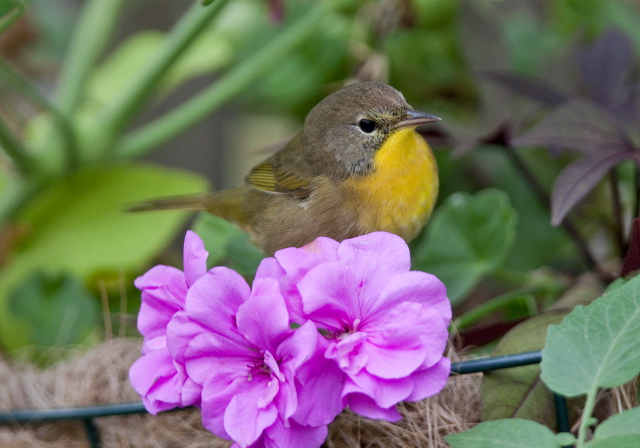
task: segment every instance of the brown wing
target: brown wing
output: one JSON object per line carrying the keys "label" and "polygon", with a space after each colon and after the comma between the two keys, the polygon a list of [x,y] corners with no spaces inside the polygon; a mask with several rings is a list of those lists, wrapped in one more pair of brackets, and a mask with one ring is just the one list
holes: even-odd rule
{"label": "brown wing", "polygon": [[303,157],[302,148],[302,136],[298,133],[284,148],[254,167],[245,178],[247,183],[260,190],[271,193],[289,194],[301,198],[308,197],[311,193],[313,174]]}

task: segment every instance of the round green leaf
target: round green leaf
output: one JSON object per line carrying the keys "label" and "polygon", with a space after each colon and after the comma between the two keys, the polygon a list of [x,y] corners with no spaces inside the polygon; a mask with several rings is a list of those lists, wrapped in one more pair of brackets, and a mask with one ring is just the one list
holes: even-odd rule
{"label": "round green leaf", "polygon": [[414,269],[424,270],[437,276],[446,284],[449,297],[453,304],[459,303],[481,278],[499,267],[512,246],[517,218],[517,214],[510,204],[506,193],[493,189],[486,189],[473,196],[465,193],[457,193],[450,196],[444,204],[437,209],[427,228],[426,237],[414,248],[413,259]]}
{"label": "round green leaf", "polygon": [[640,435],[640,406],[632,409],[621,412],[609,418],[603,422],[596,428],[594,438],[599,439],[622,434],[631,434]]}
{"label": "round green leaf", "polygon": [[600,439],[595,439],[585,445],[585,448],[636,448],[640,447],[640,434],[623,434],[621,435],[616,435]]}
{"label": "round green leaf", "polygon": [[479,424],[471,429],[462,433],[448,435],[444,438],[452,448],[559,448],[560,446],[557,442],[554,434],[546,427],[536,422],[522,419],[504,419]]}
{"label": "round green leaf", "polygon": [[11,256],[11,261],[0,274],[0,345],[9,350],[28,344],[29,329],[24,320],[15,318],[8,310],[8,295],[13,288],[34,272],[39,271],[71,274],[85,281],[98,271],[141,271],[161,249],[166,246],[186,217],[185,212],[169,211],[142,213],[125,213],[125,206],[153,197],[202,192],[207,184],[199,175],[142,163],[133,165],[107,167],[81,171],[52,185],[33,200],[19,218],[20,224],[31,232]]}
{"label": "round green leaf", "polygon": [[628,381],[640,372],[640,345],[638,336],[640,332],[640,276],[636,276],[624,285],[600,297],[588,306],[578,306],[564,319],[561,325],[549,327],[546,345],[542,352],[542,380],[553,390],[565,396],[575,396],[588,393],[599,387],[615,387]]}

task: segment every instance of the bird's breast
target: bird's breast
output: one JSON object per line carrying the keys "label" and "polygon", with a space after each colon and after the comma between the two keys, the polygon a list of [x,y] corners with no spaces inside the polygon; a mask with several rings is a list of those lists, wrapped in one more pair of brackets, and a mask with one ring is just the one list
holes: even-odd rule
{"label": "bird's breast", "polygon": [[396,132],[389,137],[375,155],[373,162],[374,169],[368,175],[349,178],[344,184],[347,190],[344,194],[358,211],[358,225],[365,232],[380,230],[396,233],[408,241],[417,235],[428,219],[434,207],[438,192],[438,175],[436,162],[431,150],[426,142],[414,129],[408,128]]}

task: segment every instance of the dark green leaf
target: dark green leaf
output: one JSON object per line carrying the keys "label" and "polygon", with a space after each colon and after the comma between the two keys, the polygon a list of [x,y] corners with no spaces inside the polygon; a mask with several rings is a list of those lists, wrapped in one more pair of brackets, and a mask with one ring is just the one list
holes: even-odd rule
{"label": "dark green leaf", "polygon": [[432,273],[440,278],[447,287],[449,297],[454,304],[460,302],[481,278],[498,268],[511,248],[513,242],[517,217],[515,210],[511,206],[505,193],[498,190],[487,189],[473,196],[463,193],[454,194],[441,206],[436,211],[428,226],[426,236],[414,250],[413,259],[413,268]]}
{"label": "dark green leaf", "polygon": [[448,435],[444,438],[452,448],[560,448],[555,436],[547,427],[535,422],[522,419],[504,419],[479,424],[471,429],[462,433]]}
{"label": "dark green leaf", "polygon": [[624,285],[604,295],[588,306],[577,306],[563,321],[559,326],[554,325],[549,328],[545,347],[542,353],[542,378],[549,388],[560,394],[571,397],[588,393],[599,387],[615,387],[628,381],[640,372],[640,350],[638,350],[638,334],[640,334],[640,276],[636,276]]}
{"label": "dark green leaf", "polygon": [[95,329],[99,321],[100,310],[96,301],[76,278],[66,275],[53,275],[38,271],[13,288],[9,296],[10,308],[13,317],[28,323],[29,327],[29,344],[44,347],[60,346],[71,344],[78,344],[84,341],[91,331]]}

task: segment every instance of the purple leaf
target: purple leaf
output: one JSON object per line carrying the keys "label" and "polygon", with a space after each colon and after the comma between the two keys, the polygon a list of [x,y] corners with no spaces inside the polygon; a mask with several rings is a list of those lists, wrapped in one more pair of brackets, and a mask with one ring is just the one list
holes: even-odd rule
{"label": "purple leaf", "polygon": [[622,161],[640,157],[640,152],[632,149],[621,151],[610,151],[588,155],[571,164],[560,173],[554,184],[551,198],[552,218],[552,225],[558,225],[575,205],[599,183],[607,172]]}
{"label": "purple leaf", "polygon": [[527,96],[548,105],[557,105],[569,99],[569,95],[565,94],[561,92],[551,85],[543,80],[536,78],[531,78],[505,72],[491,71],[480,74],[508,88],[518,94]]}
{"label": "purple leaf", "polygon": [[577,62],[584,80],[594,100],[606,109],[610,108],[628,79],[631,72],[634,59],[634,53],[633,42],[621,31],[613,29],[603,34],[598,40],[578,54]]}
{"label": "purple leaf", "polygon": [[588,154],[601,152],[620,151],[628,150],[632,146],[626,133],[621,129],[617,125],[604,110],[589,100],[576,98],[567,101],[548,114],[525,134],[512,140],[512,146],[553,146],[566,148]]}

